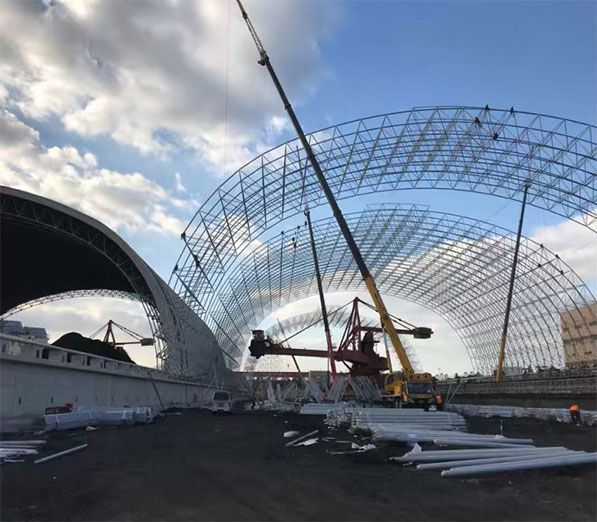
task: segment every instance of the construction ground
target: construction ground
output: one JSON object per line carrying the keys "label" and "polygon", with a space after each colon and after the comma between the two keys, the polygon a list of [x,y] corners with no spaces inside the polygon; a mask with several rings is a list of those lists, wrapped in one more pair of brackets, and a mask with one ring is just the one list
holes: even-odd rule
{"label": "construction ground", "polygon": [[[1,466],[1,520],[90,520],[439,520],[542,520],[596,521],[597,517],[597,469],[592,466],[512,472],[472,479],[442,478],[437,472],[417,471],[414,467],[388,462],[389,457],[405,454],[407,447],[389,444],[361,454],[333,455],[328,451],[347,448],[335,440],[355,438],[347,433],[327,433],[338,438],[306,447],[286,447],[283,432],[294,428],[302,433],[319,428],[323,434],[327,431],[322,417],[287,413],[236,411],[231,415],[212,415],[209,411],[196,409],[165,417],[152,424],[127,427],[102,427],[93,432],[79,430],[51,434],[46,449],[57,451],[87,442],[86,450],[35,466],[32,462]],[[469,432],[499,433],[501,421],[504,435],[512,437],[531,437],[541,444],[562,445],[572,449],[595,451],[597,447],[595,428],[520,418],[468,418]]]}

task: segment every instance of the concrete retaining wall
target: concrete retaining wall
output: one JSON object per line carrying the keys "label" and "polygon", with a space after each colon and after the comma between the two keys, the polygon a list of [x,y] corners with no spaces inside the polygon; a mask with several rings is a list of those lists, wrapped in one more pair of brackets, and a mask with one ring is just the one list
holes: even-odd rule
{"label": "concrete retaining wall", "polygon": [[68,403],[88,407],[150,406],[156,408],[177,406],[182,407],[198,406],[210,399],[214,387],[179,380],[162,371],[94,356],[37,342],[0,334],[0,432],[13,431],[26,428],[43,415],[47,407],[64,405]]}

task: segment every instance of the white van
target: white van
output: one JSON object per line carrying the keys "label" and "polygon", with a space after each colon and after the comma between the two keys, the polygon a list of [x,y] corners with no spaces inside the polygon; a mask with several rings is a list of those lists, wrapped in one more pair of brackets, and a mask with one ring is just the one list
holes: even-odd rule
{"label": "white van", "polygon": [[231,413],[232,401],[230,397],[230,393],[226,391],[214,391],[212,399],[212,404],[211,409],[212,413],[222,412],[227,413]]}

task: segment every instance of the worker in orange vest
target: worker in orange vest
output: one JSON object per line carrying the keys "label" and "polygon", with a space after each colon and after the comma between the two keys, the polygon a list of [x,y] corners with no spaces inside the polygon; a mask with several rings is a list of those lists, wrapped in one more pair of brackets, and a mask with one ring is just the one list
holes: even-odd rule
{"label": "worker in orange vest", "polygon": [[574,404],[569,407],[569,411],[572,425],[573,424],[579,424],[580,422],[580,409],[578,405]]}
{"label": "worker in orange vest", "polygon": [[442,411],[444,406],[443,399],[440,393],[435,395],[436,409],[438,411]]}

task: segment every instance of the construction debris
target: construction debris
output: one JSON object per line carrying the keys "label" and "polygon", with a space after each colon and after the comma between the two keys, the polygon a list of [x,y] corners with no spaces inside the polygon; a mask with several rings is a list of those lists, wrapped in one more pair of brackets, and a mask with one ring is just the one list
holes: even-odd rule
{"label": "construction debris", "polygon": [[341,451],[329,451],[328,453],[331,455],[343,455],[361,453],[372,450],[377,448],[374,444],[368,444],[361,446],[353,442],[351,445],[351,450]]}

